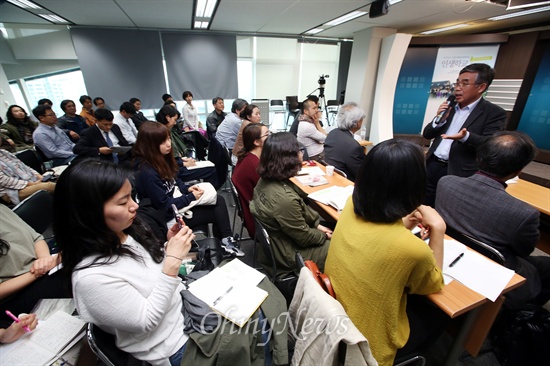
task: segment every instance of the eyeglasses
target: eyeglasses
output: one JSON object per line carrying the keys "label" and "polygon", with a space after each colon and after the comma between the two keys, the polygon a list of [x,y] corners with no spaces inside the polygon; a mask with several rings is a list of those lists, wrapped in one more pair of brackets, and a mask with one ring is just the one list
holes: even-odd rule
{"label": "eyeglasses", "polygon": [[471,85],[479,85],[482,83],[473,83],[465,82],[461,82],[457,80],[457,82],[455,84],[456,87],[465,88],[466,88]]}
{"label": "eyeglasses", "polygon": [[54,113],[50,113],[52,114],[45,114],[45,117],[53,117],[57,115]]}

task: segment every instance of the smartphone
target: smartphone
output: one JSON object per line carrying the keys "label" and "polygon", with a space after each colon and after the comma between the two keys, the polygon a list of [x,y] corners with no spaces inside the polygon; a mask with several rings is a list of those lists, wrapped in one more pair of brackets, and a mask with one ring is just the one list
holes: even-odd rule
{"label": "smartphone", "polygon": [[177,208],[175,204],[172,204],[172,208],[175,220],[178,225],[179,229],[181,229],[185,224],[183,220],[182,216]]}

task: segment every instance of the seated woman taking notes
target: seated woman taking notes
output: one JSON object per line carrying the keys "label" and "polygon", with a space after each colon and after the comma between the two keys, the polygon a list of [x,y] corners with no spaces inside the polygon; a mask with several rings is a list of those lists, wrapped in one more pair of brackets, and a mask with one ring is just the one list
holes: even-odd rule
{"label": "seated woman taking notes", "polygon": [[[423,153],[419,147],[411,143],[392,139],[375,146],[367,156],[358,173],[354,191],[341,214],[334,232],[326,262],[325,271],[330,279],[337,297],[353,322],[368,340],[374,356],[380,365],[392,365],[397,352],[406,345],[405,354],[423,345],[436,331],[429,328],[442,323],[437,316],[447,317],[443,313],[422,298],[410,298],[412,294],[424,295],[440,291],[443,287],[442,267],[443,257],[443,241],[446,225],[434,209],[421,205],[426,177]],[[428,245],[409,231],[418,224],[423,224],[425,237],[429,234],[430,240]]]}

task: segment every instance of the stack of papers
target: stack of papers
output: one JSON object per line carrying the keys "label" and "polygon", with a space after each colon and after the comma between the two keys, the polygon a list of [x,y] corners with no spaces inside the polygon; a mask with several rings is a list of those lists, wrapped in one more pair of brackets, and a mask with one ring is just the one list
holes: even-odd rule
{"label": "stack of papers", "polygon": [[257,287],[265,275],[245,264],[238,259],[234,259],[229,263],[221,267],[216,268],[207,275],[194,282],[189,285],[189,291],[198,298],[203,301],[212,309],[240,327],[244,326],[250,318],[268,296],[267,292]]}
{"label": "stack of papers", "polygon": [[[465,245],[453,240],[444,240],[444,256],[443,271],[444,275],[448,276],[460,282],[466,286],[484,296],[493,302],[497,299],[514,275],[514,271],[504,267],[490,260],[484,256],[472,250],[467,249]],[[463,253],[464,255],[450,268],[450,264]],[[446,285],[449,282],[447,277],[445,280]]]}
{"label": "stack of papers", "polygon": [[215,165],[214,163],[208,160],[204,160],[206,161],[195,161],[195,164],[196,165],[187,167],[188,170],[192,170],[197,169],[209,167],[214,167]]}
{"label": "stack of papers", "polygon": [[328,180],[324,177],[326,174],[322,169],[317,166],[313,167],[303,167],[297,174],[295,178],[302,184],[312,186],[312,187],[321,185],[328,184]]}
{"label": "stack of papers", "polygon": [[354,187],[352,184],[346,187],[332,186],[328,188],[320,190],[316,192],[309,194],[308,197],[324,204],[329,205],[333,207],[339,211],[342,211],[349,197],[352,195]]}
{"label": "stack of papers", "polygon": [[31,333],[24,336],[16,342],[0,346],[0,365],[8,365],[12,366],[23,365],[49,365],[60,357],[84,336],[86,323],[81,320],[62,311],[58,311],[47,319],[47,321],[40,321],[36,329]]}

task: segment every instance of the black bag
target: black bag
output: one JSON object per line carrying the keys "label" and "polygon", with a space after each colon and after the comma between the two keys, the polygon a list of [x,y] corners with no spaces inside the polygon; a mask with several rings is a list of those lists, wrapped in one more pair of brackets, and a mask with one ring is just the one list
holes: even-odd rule
{"label": "black bag", "polygon": [[512,366],[519,365],[523,366],[536,365],[550,365],[550,312],[538,306],[537,308],[514,311],[502,315],[499,319],[496,328],[497,333],[495,336],[495,353],[502,366]]}
{"label": "black bag", "polygon": [[[217,238],[206,238],[195,242],[198,244],[197,254],[197,258],[195,266],[192,272],[199,271],[211,271],[221,263],[223,259],[223,249],[220,242]],[[194,247],[191,251],[195,251]]]}

